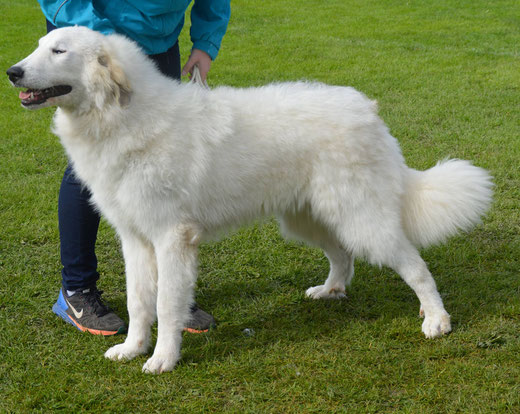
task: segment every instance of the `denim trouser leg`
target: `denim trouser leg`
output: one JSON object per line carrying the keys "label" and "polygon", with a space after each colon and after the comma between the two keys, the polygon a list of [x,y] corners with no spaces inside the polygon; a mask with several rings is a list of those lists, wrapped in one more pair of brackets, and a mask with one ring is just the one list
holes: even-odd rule
{"label": "denim trouser leg", "polygon": [[66,170],[61,184],[58,202],[58,210],[61,260],[63,265],[62,274],[63,287],[68,290],[74,290],[94,286],[99,278],[97,270],[97,260],[95,252],[95,245],[100,219],[99,215],[89,202],[91,195],[88,189],[84,188],[74,174],[70,163]]}

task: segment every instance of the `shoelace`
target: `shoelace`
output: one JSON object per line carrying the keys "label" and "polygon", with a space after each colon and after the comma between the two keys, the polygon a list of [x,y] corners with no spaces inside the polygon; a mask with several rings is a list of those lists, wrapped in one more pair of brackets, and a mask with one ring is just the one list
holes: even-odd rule
{"label": "shoelace", "polygon": [[91,289],[91,291],[86,293],[82,293],[85,297],[86,302],[92,306],[94,310],[94,312],[97,316],[101,317],[112,311],[108,306],[104,304],[101,298],[102,291],[95,289]]}

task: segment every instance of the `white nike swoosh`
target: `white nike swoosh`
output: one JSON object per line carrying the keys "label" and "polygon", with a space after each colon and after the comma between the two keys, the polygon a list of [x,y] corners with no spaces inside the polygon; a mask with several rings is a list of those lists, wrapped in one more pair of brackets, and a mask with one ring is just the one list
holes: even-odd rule
{"label": "white nike swoosh", "polygon": [[83,309],[79,312],[71,305],[69,301],[65,299],[68,305],[72,310],[74,314],[78,319],[82,318],[83,314]]}

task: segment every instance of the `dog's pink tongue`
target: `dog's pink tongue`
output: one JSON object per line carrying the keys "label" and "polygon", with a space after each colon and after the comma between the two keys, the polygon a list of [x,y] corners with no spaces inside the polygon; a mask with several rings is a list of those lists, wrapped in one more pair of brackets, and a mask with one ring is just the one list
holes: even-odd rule
{"label": "dog's pink tongue", "polygon": [[31,92],[28,92],[20,91],[19,96],[20,99],[25,100],[30,98],[31,96]]}

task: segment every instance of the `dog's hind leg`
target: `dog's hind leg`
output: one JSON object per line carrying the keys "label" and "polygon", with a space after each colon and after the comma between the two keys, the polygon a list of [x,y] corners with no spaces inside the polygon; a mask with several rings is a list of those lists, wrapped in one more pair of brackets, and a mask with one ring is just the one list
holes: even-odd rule
{"label": "dog's hind leg", "polygon": [[441,336],[451,331],[450,316],[446,311],[434,280],[425,263],[417,250],[406,238],[403,233],[401,241],[390,247],[385,264],[393,268],[414,291],[419,299],[421,312],[424,316],[424,320],[422,326],[422,330],[427,338],[433,338]]}
{"label": "dog's hind leg", "polygon": [[[393,219],[391,215],[384,215],[384,210],[380,209],[379,216],[361,217],[359,213],[351,220],[350,225],[344,232],[344,244],[358,247],[357,253],[367,258],[371,263],[388,266],[398,273],[417,295],[425,318],[421,328],[427,338],[435,338],[451,331],[450,316],[446,311],[434,280],[418,251],[407,238],[398,221]],[[367,211],[374,210],[367,207]]]}
{"label": "dog's hind leg", "polygon": [[315,299],[336,299],[345,297],[345,287],[349,285],[354,274],[354,258],[343,249],[338,246],[328,246],[323,250],[330,263],[330,268],[328,276],[324,284],[311,287],[306,290],[306,296]]}
{"label": "dog's hind leg", "polygon": [[157,275],[156,260],[152,245],[129,233],[124,235],[120,232],[123,253],[125,261],[127,289],[127,304],[129,315],[129,328],[127,337],[124,343],[114,346],[105,352],[105,357],[114,360],[127,360],[147,352],[150,344],[150,334],[151,326],[155,319],[156,311],[156,291]]}
{"label": "dog's hind leg", "polygon": [[341,244],[333,234],[322,224],[313,219],[308,210],[304,210],[300,212],[292,214],[286,214],[280,221],[282,233],[291,238],[297,239],[322,249],[330,264],[330,268],[328,276],[324,284],[312,287],[306,290],[306,295],[314,299],[337,299],[345,297],[345,286],[349,285],[354,275],[354,258]]}
{"label": "dog's hind leg", "polygon": [[143,372],[158,374],[163,372],[172,370],[180,357],[181,352],[182,331],[189,318],[197,275],[197,257],[200,234],[199,230],[195,225],[181,224],[165,232],[159,237],[154,242],[158,268],[157,297],[158,338],[153,354],[143,366]]}

